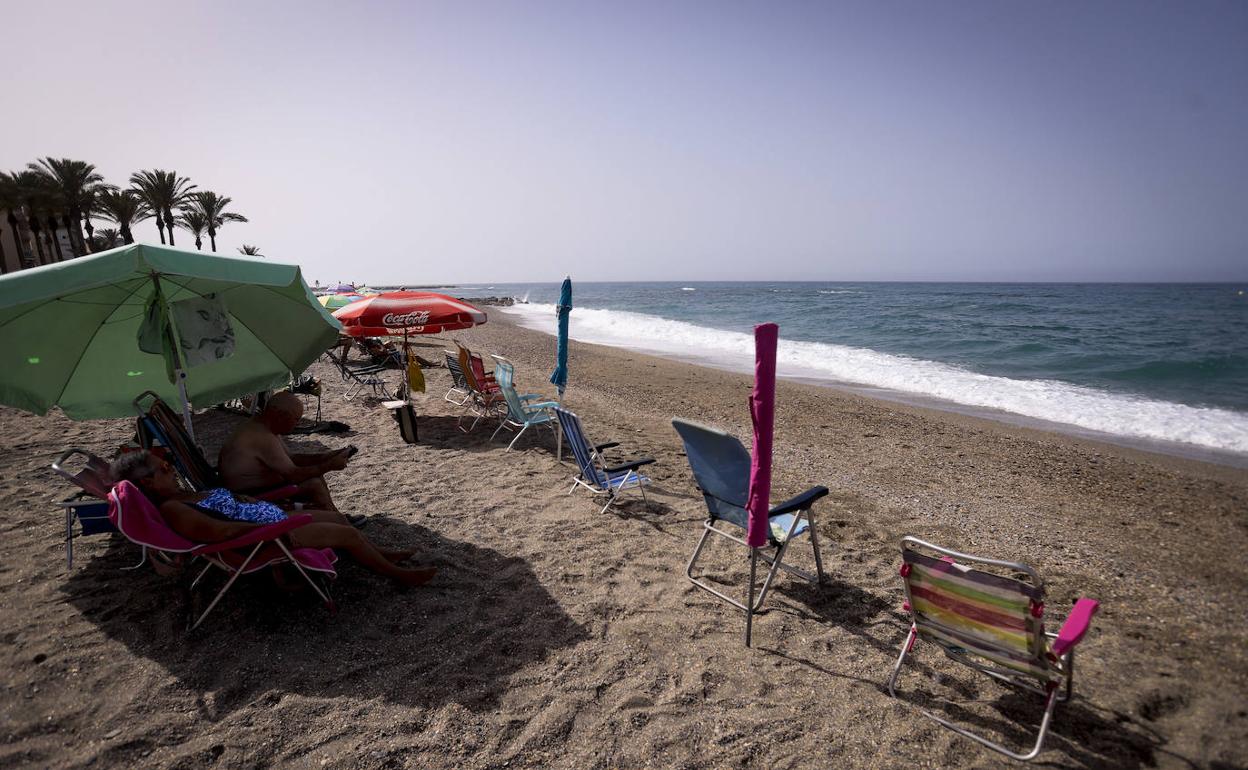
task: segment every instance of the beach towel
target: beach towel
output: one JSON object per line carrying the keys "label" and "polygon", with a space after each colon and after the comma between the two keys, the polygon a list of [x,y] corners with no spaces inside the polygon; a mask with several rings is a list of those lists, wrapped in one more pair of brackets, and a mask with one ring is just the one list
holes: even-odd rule
{"label": "beach towel", "polygon": [[181,357],[187,369],[226,358],[233,354],[235,347],[235,337],[223,300],[215,293],[173,302],[171,308],[179,339]]}

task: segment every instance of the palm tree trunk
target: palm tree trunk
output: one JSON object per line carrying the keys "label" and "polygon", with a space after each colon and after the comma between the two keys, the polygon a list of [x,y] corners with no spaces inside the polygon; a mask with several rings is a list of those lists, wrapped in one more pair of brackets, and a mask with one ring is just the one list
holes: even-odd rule
{"label": "palm tree trunk", "polygon": [[3,230],[0,230],[0,275],[6,274],[8,273],[7,260],[3,245]]}
{"label": "palm tree trunk", "polygon": [[[175,228],[173,216],[170,209],[166,208],[163,212],[166,226],[168,230],[169,238],[169,245],[172,246],[176,245],[174,239],[174,230]],[[160,211],[156,216],[160,217]]]}
{"label": "palm tree trunk", "polygon": [[197,250],[202,251],[202,240],[199,234],[196,234],[195,243]]}
{"label": "palm tree trunk", "polygon": [[77,248],[79,252],[79,256],[84,256],[90,252],[83,234],[81,209],[75,208],[71,209],[69,216],[70,218],[69,225],[70,223],[71,241],[75,235],[77,238]]}
{"label": "palm tree trunk", "polygon": [[49,214],[47,221],[50,227],[49,232],[49,237],[52,243],[51,251],[55,256],[57,262],[63,262],[64,258],[57,233],[58,228],[57,217],[53,214]]}
{"label": "palm tree trunk", "polygon": [[[120,233],[123,239],[123,243],[127,245],[132,244],[134,241],[130,227],[128,223],[119,223],[120,227]],[[163,236],[162,238],[162,244],[163,242]]]}
{"label": "palm tree trunk", "polygon": [[92,250],[90,243],[93,236],[94,229],[89,216],[83,218],[83,223],[86,233],[86,237],[84,240],[85,253],[90,253]]}
{"label": "palm tree trunk", "polygon": [[27,225],[35,244],[35,249],[37,256],[37,264],[40,265],[46,264],[41,233],[42,228],[39,225],[37,216],[32,215],[28,217]]}
{"label": "palm tree trunk", "polygon": [[215,228],[210,227],[208,231],[209,237],[210,239],[211,251],[215,253],[216,252],[215,237]]}
{"label": "palm tree trunk", "polygon": [[155,219],[158,229],[160,236],[160,240],[162,245],[166,244],[164,229],[163,218],[158,214]]}

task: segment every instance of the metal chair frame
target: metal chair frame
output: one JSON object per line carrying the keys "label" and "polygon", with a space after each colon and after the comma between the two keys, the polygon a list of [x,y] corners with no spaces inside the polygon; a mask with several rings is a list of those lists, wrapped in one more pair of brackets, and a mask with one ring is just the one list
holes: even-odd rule
{"label": "metal chair frame", "polygon": [[[1037,660],[1046,662],[1060,678],[1048,681],[1042,686],[1036,685],[1036,677],[980,662],[970,657],[972,653],[954,650],[943,644],[935,643],[950,659],[1012,686],[1039,694],[1045,698],[1044,710],[1035,742],[1028,751],[1017,752],[952,722],[940,715],[926,709],[914,707],[924,716],[959,734],[995,751],[1020,761],[1030,761],[1041,753],[1057,703],[1069,701],[1073,696],[1074,652],[1073,647],[1053,663],[1045,655],[1049,640],[1056,639],[1059,634],[1043,631],[1043,624],[1037,624],[1037,629],[1031,644]],[[948,549],[907,535],[902,541],[902,551],[911,545],[926,549],[959,562],[969,562],[1024,574],[1043,595],[1044,583],[1034,569],[1023,563],[985,558]],[[906,658],[910,656],[920,635],[917,626],[913,621],[888,681],[889,695],[896,698],[896,683]],[[909,584],[905,582],[907,607],[914,607]]]}

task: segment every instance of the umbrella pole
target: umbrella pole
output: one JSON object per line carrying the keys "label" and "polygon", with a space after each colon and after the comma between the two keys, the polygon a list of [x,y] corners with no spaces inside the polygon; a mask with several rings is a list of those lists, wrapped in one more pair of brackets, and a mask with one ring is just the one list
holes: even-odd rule
{"label": "umbrella pole", "polygon": [[[557,419],[556,421],[557,437],[557,462],[562,462],[562,425],[561,421]],[[562,406],[562,389],[559,389],[557,399],[560,409]]]}
{"label": "umbrella pole", "polygon": [[754,606],[754,597],[756,574],[758,548],[750,548],[750,572],[747,607],[747,621],[745,635],[745,646],[751,647],[752,631],[752,621]]}
{"label": "umbrella pole", "polygon": [[183,418],[185,427],[190,438],[193,443],[196,441],[193,427],[191,407],[187,394],[186,385],[186,374],[183,369],[177,368],[175,374],[179,395],[181,401]]}

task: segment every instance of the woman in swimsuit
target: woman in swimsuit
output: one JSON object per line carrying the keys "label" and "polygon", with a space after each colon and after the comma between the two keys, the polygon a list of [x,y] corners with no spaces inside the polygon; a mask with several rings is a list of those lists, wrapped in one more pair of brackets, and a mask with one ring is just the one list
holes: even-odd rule
{"label": "woman in swimsuit", "polygon": [[[243,535],[251,529],[284,520],[288,516],[280,507],[220,488],[204,492],[189,492],[182,488],[171,464],[146,450],[124,454],[112,463],[110,470],[115,482],[126,480],[136,485],[159,509],[162,516],[175,532],[195,542],[219,542]],[[405,568],[397,565],[415,553],[409,550],[396,551],[378,548],[346,522],[344,515],[335,511],[305,510],[299,513],[310,514],[315,521],[290,532],[285,536],[297,547],[341,549],[366,568],[407,585],[424,585],[436,574],[437,568]]]}

